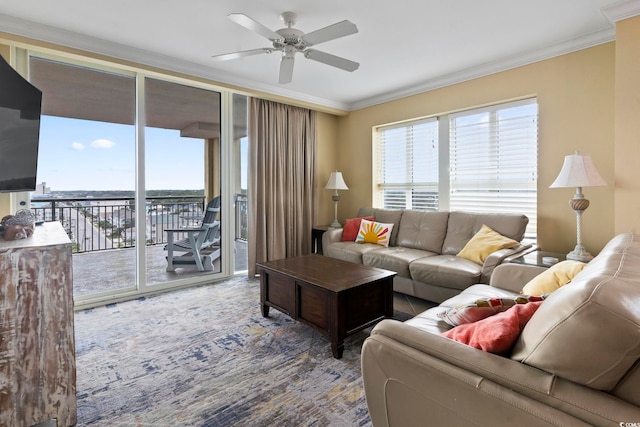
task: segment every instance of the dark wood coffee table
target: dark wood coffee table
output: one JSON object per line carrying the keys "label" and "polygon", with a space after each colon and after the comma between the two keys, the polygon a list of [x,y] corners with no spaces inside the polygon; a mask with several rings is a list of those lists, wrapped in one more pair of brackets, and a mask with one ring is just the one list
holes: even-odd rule
{"label": "dark wood coffee table", "polygon": [[338,359],[342,357],[345,338],[382,320],[393,316],[393,279],[395,272],[380,269],[313,254],[256,264],[261,271],[261,293],[262,315],[267,318],[270,306],[305,324],[309,325],[329,337],[333,356]]}

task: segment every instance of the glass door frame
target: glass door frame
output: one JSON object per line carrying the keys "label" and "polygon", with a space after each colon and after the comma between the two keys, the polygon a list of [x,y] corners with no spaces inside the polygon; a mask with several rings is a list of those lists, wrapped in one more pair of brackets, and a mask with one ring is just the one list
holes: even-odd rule
{"label": "glass door frame", "polygon": [[[234,94],[249,95],[239,91],[234,91],[208,83],[193,80],[122,64],[44,49],[21,43],[10,43],[10,47],[24,49],[26,56],[48,59],[71,65],[78,65],[101,71],[131,76],[136,79],[135,132],[135,192],[136,224],[145,224],[145,227],[136,227],[135,265],[136,271],[135,288],[131,287],[88,296],[75,297],[75,309],[82,309],[127,300],[168,290],[190,287],[224,279],[234,275],[234,238],[235,222],[233,188],[232,180],[239,165],[234,157],[233,144],[233,103],[232,99]],[[163,283],[147,284],[146,265],[146,251],[145,184],[145,129],[146,123],[145,100],[145,78],[152,78],[217,92],[221,94],[220,116],[220,151],[219,155],[221,202],[221,215],[226,224],[221,228],[221,271],[197,277],[185,278]]]}

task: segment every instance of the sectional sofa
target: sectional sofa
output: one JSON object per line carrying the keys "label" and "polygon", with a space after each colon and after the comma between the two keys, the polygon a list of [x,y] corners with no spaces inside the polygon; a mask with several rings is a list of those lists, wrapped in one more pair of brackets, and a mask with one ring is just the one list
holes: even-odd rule
{"label": "sectional sofa", "polygon": [[[525,215],[511,214],[489,214],[465,212],[431,212],[425,211],[360,208],[357,218],[368,217],[379,223],[393,224],[388,248],[372,243],[357,243],[353,241],[342,241],[343,229],[329,229],[323,236],[323,255],[331,257],[394,271],[398,274],[394,279],[394,291],[437,302],[441,302],[459,293],[464,289],[476,283],[488,283],[494,268],[509,259],[518,257],[522,253],[531,248],[531,244],[521,243],[529,220]],[[488,255],[482,264],[457,256],[464,247],[481,229],[483,225],[515,241],[512,247],[498,250]]]}
{"label": "sectional sofa", "polygon": [[513,316],[514,307],[486,319],[455,327],[443,320],[451,310],[462,307],[476,308],[479,298],[519,298],[524,284],[547,273],[544,268],[511,263],[496,267],[490,285],[482,284],[471,286],[456,296],[403,323],[393,320],[384,320],[375,326],[362,348],[362,371],[367,403],[374,426],[470,425],[499,426],[638,426],[640,420],[640,235],[628,233],[617,236],[567,284],[547,295],[530,317],[512,337],[513,342],[507,349],[495,354],[450,338],[455,328],[485,333],[479,339],[497,339],[498,315]]}

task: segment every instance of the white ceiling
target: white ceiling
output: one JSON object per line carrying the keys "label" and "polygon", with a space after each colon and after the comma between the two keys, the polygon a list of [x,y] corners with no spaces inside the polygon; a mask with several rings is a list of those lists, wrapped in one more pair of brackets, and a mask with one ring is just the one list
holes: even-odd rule
{"label": "white ceiling", "polygon": [[[173,70],[339,109],[351,110],[506,69],[613,40],[615,36],[614,26],[600,10],[615,0],[316,0],[113,0],[98,2],[83,0],[0,0],[0,31],[43,40]],[[258,55],[220,63],[210,59],[214,55],[270,46],[270,41],[227,19],[229,13],[244,13],[272,30],[284,27],[278,15],[289,10],[299,14],[295,28],[307,33],[346,19],[357,25],[359,33],[317,45],[313,48],[359,62],[361,68],[351,73],[297,55],[292,83],[278,85],[279,53]]]}

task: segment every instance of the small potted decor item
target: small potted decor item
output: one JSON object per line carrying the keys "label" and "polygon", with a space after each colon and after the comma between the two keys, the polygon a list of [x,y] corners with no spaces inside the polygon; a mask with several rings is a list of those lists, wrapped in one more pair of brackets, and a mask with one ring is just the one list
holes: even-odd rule
{"label": "small potted decor item", "polygon": [[1,238],[7,241],[14,240],[25,239],[31,236],[34,232],[35,220],[35,216],[30,210],[22,209],[17,212],[16,215],[8,215],[2,218],[0,222],[0,238]]}

